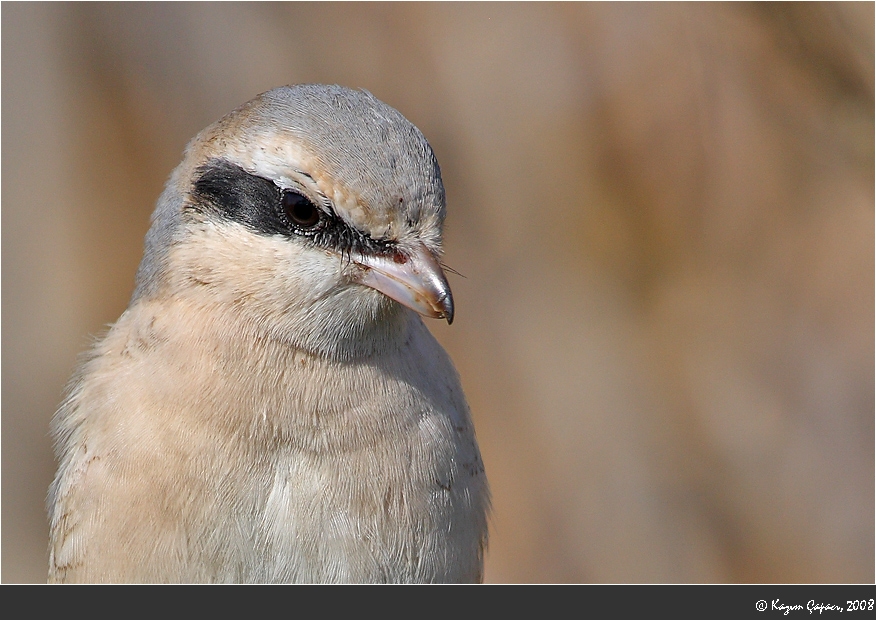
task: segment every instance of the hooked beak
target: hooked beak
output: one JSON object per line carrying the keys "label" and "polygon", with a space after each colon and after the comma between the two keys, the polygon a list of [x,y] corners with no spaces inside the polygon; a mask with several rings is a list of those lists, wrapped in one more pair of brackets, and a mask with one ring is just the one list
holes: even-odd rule
{"label": "hooked beak", "polygon": [[454,312],[452,294],[444,273],[433,253],[420,243],[412,253],[394,256],[382,256],[354,255],[352,261],[362,268],[358,281],[362,284],[378,291],[424,316],[435,318],[445,318],[449,324],[453,322]]}

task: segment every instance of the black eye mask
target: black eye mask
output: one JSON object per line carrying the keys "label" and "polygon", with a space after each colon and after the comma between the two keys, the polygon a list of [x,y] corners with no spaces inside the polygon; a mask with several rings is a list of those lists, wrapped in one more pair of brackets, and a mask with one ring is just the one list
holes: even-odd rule
{"label": "black eye mask", "polygon": [[258,234],[275,235],[305,239],[308,243],[348,256],[355,254],[397,255],[395,244],[390,241],[374,239],[361,231],[352,227],[337,216],[328,203],[322,209],[301,193],[279,187],[271,180],[249,173],[239,166],[222,159],[214,159],[197,169],[189,209],[202,213],[211,213],[242,224]]}

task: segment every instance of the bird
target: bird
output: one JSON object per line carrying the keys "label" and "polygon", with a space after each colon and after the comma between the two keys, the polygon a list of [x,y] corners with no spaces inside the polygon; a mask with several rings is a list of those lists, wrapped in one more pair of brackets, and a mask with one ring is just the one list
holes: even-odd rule
{"label": "bird", "polygon": [[454,302],[442,261],[446,197],[438,162],[425,136],[403,115],[368,92],[334,85],[298,84],[266,91],[215,122],[192,139],[155,205],[129,306],[80,360],[51,424],[58,467],[47,497],[50,530],[49,583],[481,583],[490,509],[490,492],[467,401],[454,365],[422,318],[454,319]]}

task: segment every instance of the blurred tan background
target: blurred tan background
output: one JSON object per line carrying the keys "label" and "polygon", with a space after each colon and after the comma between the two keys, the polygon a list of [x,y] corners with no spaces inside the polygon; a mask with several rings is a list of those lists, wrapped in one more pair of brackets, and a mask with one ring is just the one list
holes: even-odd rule
{"label": "blurred tan background", "polygon": [[874,581],[874,4],[852,4],[114,4],[2,3],[2,581],[45,581],[47,533],[43,501],[54,467],[47,425],[80,351],[126,307],[152,207],[187,141],[206,125],[258,93],[285,83],[328,82],[367,89],[406,115],[430,140],[441,164],[449,203],[445,261],[466,277],[450,276],[459,311],[454,326],[428,323],[456,361],[471,404],[495,500],[486,578],[491,582],[868,582]]}

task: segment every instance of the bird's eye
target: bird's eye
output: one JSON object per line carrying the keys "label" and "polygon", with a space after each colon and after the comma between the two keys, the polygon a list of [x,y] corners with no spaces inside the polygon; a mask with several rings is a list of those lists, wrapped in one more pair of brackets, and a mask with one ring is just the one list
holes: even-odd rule
{"label": "bird's eye", "polygon": [[282,206],[284,213],[290,222],[295,225],[302,228],[311,228],[317,225],[320,221],[320,211],[308,198],[296,192],[287,191],[282,194]]}

